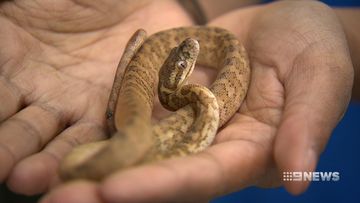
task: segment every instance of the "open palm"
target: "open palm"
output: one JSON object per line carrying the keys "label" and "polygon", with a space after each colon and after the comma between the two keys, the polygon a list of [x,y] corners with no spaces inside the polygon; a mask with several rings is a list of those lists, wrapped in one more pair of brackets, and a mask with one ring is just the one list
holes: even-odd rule
{"label": "open palm", "polygon": [[[91,3],[78,1],[60,1],[56,3],[43,1],[28,3],[23,2],[17,3],[9,1],[1,3],[0,10],[0,22],[1,26],[0,37],[0,139],[0,180],[6,180],[10,188],[20,193],[31,194],[42,192],[57,181],[56,175],[59,162],[72,148],[82,143],[106,138],[105,117],[105,110],[116,67],[126,42],[136,29],[140,28],[140,22],[135,22],[132,18],[140,20],[147,17],[131,12],[146,5],[150,9],[157,7],[169,7],[168,3],[158,3],[154,5],[144,1],[125,3],[113,1]],[[150,32],[170,27],[170,23],[153,23],[150,19],[144,28]],[[187,17],[179,25],[192,22]],[[106,15],[102,12],[112,8],[112,13]],[[153,21],[159,21],[155,17]],[[36,181],[37,187],[33,186]]]}

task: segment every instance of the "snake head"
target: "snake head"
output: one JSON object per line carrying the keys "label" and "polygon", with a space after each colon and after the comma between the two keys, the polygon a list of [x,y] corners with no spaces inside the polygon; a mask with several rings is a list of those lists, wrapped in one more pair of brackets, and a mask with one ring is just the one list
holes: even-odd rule
{"label": "snake head", "polygon": [[174,92],[185,83],[187,78],[192,72],[195,66],[196,60],[200,50],[199,44],[197,40],[191,38],[187,38],[177,47],[173,48],[161,68],[159,72],[159,84],[158,86],[159,94],[162,92],[166,94],[170,94]]}

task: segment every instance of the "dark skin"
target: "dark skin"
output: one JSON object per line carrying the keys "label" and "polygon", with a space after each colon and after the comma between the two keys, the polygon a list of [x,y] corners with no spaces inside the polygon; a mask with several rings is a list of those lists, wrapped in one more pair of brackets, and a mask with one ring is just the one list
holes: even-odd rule
{"label": "dark skin", "polygon": [[[253,185],[265,187],[280,186],[281,171],[313,171],[332,131],[345,111],[351,96],[354,72],[343,27],[332,9],[318,2],[304,1],[279,2],[237,10],[214,19],[209,24],[225,28],[236,34],[249,52],[252,70],[251,82],[247,97],[241,108],[218,135],[214,145],[204,152],[193,156],[171,160],[118,172],[99,183],[81,181],[59,184],[57,173],[59,162],[71,149],[79,144],[105,138],[106,132],[104,113],[116,65],[127,40],[136,29],[142,27],[150,33],[169,28],[194,24],[186,12],[174,1],[124,1],[118,4],[113,1],[68,1],[56,1],[57,6],[41,1],[5,2],[0,7],[2,29],[0,33],[0,121],[0,176],[13,191],[24,194],[36,194],[58,185],[44,198],[43,202],[156,202],[175,200],[199,202]],[[209,70],[197,69],[192,80],[208,85],[215,74]],[[308,182],[285,182],[286,189],[293,194],[299,194],[307,188]],[[157,105],[155,112],[158,119],[167,114]]]}

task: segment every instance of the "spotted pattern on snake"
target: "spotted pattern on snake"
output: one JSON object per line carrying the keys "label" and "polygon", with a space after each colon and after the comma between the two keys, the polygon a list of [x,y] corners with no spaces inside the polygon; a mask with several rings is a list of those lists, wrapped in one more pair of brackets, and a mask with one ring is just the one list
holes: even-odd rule
{"label": "spotted pattern on snake", "polygon": [[[100,180],[116,170],[156,160],[177,156],[187,155],[202,150],[212,143],[217,129],[225,124],[239,108],[241,103],[244,99],[249,85],[250,73],[248,58],[245,50],[234,35],[224,29],[213,27],[183,27],[162,31],[153,35],[146,39],[144,32],[138,32],[140,40],[130,40],[118,67],[126,67],[116,94],[111,94],[109,105],[108,114],[113,116],[113,126],[116,131],[110,140],[87,144],[78,147],[65,158],[60,167],[60,175],[64,180],[82,178]],[[207,66],[218,70],[217,78],[209,88],[209,90],[196,84],[190,84],[177,95],[179,96],[207,98],[198,102],[203,103],[211,109],[207,114],[197,108],[198,104],[184,106],[168,117],[151,126],[151,116],[155,92],[157,88],[159,70],[173,48],[177,46],[188,37],[197,40],[200,45],[200,52],[195,63]],[[193,135],[200,132],[201,136],[207,134],[201,129],[215,129],[213,135],[193,137]],[[217,114],[217,108],[219,113],[219,119],[215,127],[213,123],[212,115]],[[189,91],[200,88],[206,90],[195,93]],[[205,104],[212,103],[212,99],[217,100],[217,106]],[[199,122],[199,114],[204,120]],[[112,108],[110,103],[117,104]],[[176,99],[170,99],[174,103]],[[214,95],[209,97],[204,95]]]}
{"label": "spotted pattern on snake", "polygon": [[195,84],[185,84],[188,77],[193,71],[197,57],[199,53],[199,44],[197,40],[189,38],[186,38],[179,46],[172,49],[168,57],[163,64],[159,72],[159,78],[158,89],[159,99],[162,105],[168,110],[175,111],[187,105],[191,106],[194,112],[196,118],[193,124],[186,134],[184,134],[181,142],[177,142],[170,150],[159,153],[155,150],[155,156],[149,156],[150,161],[156,158],[161,159],[164,157],[168,157],[185,155],[195,153],[203,150],[210,145],[214,138],[219,124],[219,108],[215,97],[210,90],[203,86]]}

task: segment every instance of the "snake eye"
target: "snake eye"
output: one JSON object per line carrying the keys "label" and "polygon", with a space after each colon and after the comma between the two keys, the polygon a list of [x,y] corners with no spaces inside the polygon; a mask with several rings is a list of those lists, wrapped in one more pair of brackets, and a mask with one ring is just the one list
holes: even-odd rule
{"label": "snake eye", "polygon": [[181,68],[184,69],[185,69],[187,64],[186,65],[186,61],[180,60],[182,61],[178,61],[176,65]]}

